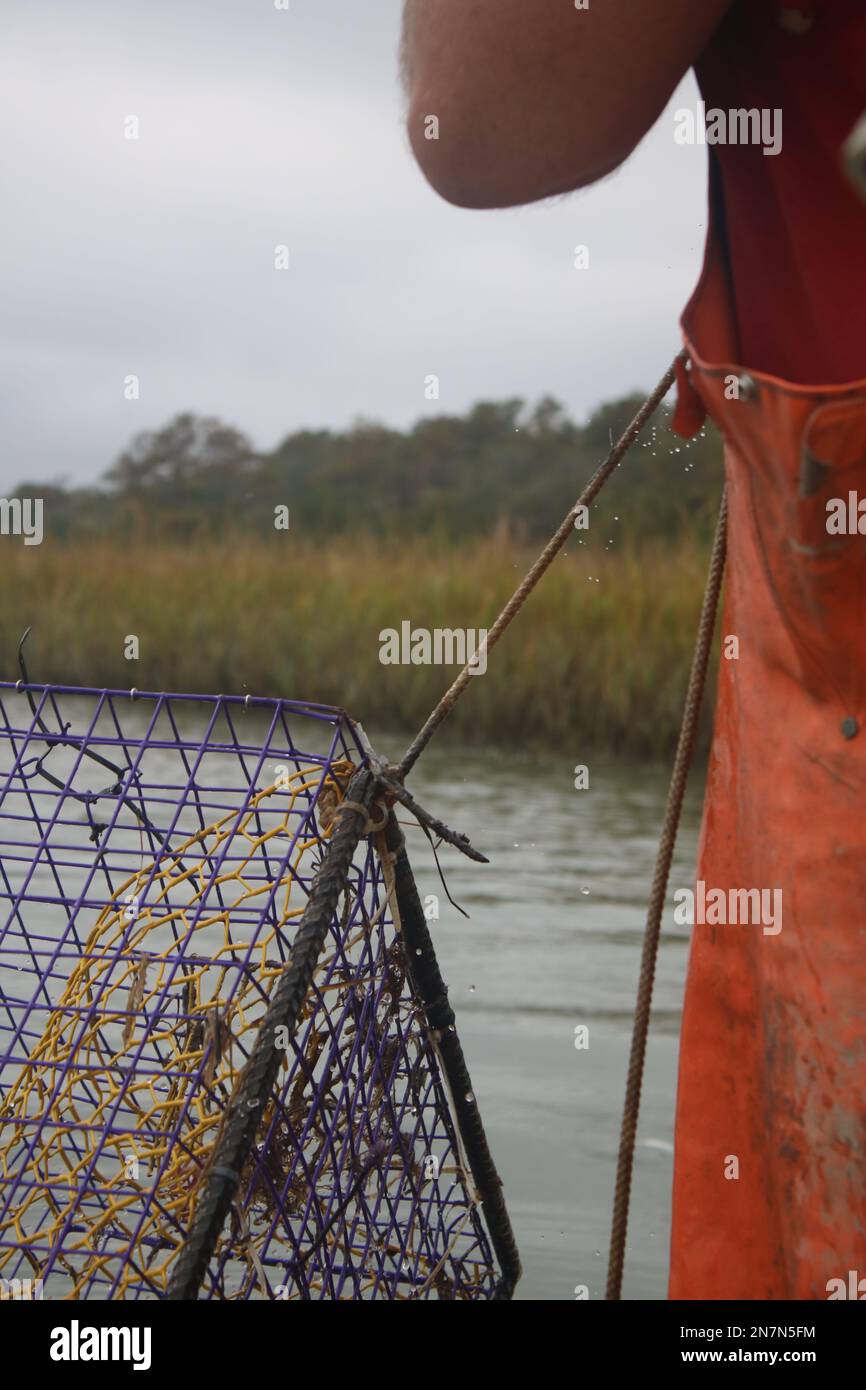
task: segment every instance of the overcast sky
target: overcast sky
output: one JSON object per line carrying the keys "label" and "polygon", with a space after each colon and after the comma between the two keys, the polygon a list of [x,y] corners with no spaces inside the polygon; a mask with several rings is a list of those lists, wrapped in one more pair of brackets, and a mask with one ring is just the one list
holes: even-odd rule
{"label": "overcast sky", "polygon": [[[705,226],[705,151],[675,144],[670,110],[621,172],[595,189],[528,209],[472,213],[449,207],[431,191],[410,159],[396,61],[401,0],[292,0],[288,13],[256,0],[5,0],[0,78],[4,201],[0,329],[3,435],[0,489],[28,479],[84,481],[97,478],[137,430],[158,427],[181,409],[219,415],[268,449],[296,427],[343,427],[359,415],[403,426],[425,413],[461,411],[479,398],[557,396],[577,419],[606,397],[655,383],[679,344],[677,317],[698,273]],[[433,372],[441,378],[440,402],[424,401],[424,379]],[[590,246],[590,270],[574,270],[575,245]],[[290,270],[274,270],[274,246],[290,247]],[[124,400],[124,378],[140,378],[140,400]],[[694,104],[696,93],[690,79],[672,105]],[[139,140],[125,139],[124,121],[138,117]]]}

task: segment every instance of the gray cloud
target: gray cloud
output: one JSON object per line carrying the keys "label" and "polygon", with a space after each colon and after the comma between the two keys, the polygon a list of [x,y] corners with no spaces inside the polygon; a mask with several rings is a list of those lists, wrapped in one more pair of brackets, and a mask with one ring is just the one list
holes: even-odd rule
{"label": "gray cloud", "polygon": [[[536,207],[495,213],[457,211],[439,200],[414,167],[403,131],[396,58],[399,0],[292,0],[290,12],[274,11],[271,0],[87,1],[81,4],[8,0],[0,79],[3,91],[2,176],[7,198],[2,247],[5,292],[0,337],[4,432],[0,488],[26,478],[95,479],[137,429],[154,427],[181,409],[219,414],[267,448],[295,427],[343,426],[357,415],[403,425],[432,410],[459,411],[480,397],[557,395],[578,418],[601,399],[656,380],[678,344],[677,316],[699,270],[705,215],[704,150],[674,145],[670,110],[621,172],[595,189]],[[141,377],[141,400],[123,400],[123,379],[130,372]],[[280,242],[290,246],[291,270],[273,270],[273,249]],[[423,400],[426,374],[442,379],[438,406]],[[572,267],[576,243],[590,246],[590,271]],[[140,140],[123,139],[124,117],[140,118]],[[672,104],[695,101],[691,78]]]}

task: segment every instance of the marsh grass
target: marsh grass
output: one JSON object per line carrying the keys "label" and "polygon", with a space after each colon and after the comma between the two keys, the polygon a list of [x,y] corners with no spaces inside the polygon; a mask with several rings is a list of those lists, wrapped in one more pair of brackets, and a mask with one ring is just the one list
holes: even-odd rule
{"label": "marsh grass", "polygon": [[[32,680],[125,688],[276,695],[343,706],[363,722],[410,732],[420,724],[457,670],[433,666],[382,666],[379,632],[409,619],[414,627],[488,627],[534,556],[502,531],[488,539],[459,545],[416,541],[388,544],[362,539],[319,546],[290,536],[269,542],[74,542],[29,548],[6,540],[0,606],[0,673],[16,679],[15,648],[23,629],[33,624],[28,653]],[[452,735],[494,743],[563,746],[576,761],[593,750],[651,757],[669,753],[676,739],[707,566],[706,548],[688,537],[671,547],[649,541],[596,554],[573,545],[554,564],[449,721]],[[129,633],[140,638],[140,660],[125,660],[124,640]],[[706,741],[710,721],[705,707],[703,736]]]}

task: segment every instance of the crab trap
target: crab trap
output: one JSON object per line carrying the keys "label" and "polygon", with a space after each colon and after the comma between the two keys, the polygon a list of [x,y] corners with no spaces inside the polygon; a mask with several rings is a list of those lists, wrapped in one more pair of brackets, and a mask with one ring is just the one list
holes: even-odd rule
{"label": "crab trap", "polygon": [[511,1229],[396,817],[380,793],[361,730],[340,710],[276,700],[151,694],[37,685],[0,683],[0,1290],[30,1280],[52,1299],[485,1299],[510,1296],[520,1269]]}

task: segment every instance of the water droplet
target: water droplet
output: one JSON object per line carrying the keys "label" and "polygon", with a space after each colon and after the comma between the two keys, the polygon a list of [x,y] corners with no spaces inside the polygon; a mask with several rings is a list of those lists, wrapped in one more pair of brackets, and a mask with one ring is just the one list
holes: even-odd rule
{"label": "water droplet", "polygon": [[590,891],[588,888],[584,887],[580,890],[582,894],[586,896],[590,895]]}
{"label": "water droplet", "polygon": [[466,1103],[474,1103],[474,1096],[472,1092],[467,1092],[465,1097]]}
{"label": "water droplet", "polygon": [[474,984],[473,984],[469,986],[469,990],[470,994],[474,994],[476,992],[476,988]]}

